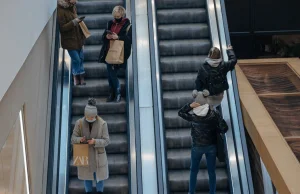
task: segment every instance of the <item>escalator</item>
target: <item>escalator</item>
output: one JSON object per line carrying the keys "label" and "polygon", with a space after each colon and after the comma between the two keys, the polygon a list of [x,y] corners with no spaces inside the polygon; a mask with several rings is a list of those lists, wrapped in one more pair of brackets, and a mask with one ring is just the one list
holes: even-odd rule
{"label": "escalator", "polygon": [[[192,101],[191,91],[194,89],[194,83],[199,66],[205,59],[212,45],[206,0],[188,0],[184,1],[176,0],[160,0],[156,1],[156,12],[157,32],[159,52],[159,66],[161,74],[161,84],[164,113],[163,121],[164,121],[166,145],[168,183],[169,187],[169,193],[187,193],[189,183],[191,138],[190,133],[190,124],[179,117],[178,116],[178,110],[186,103]],[[216,178],[217,176],[217,193],[230,193],[229,183],[226,164],[217,161]],[[197,188],[197,192],[208,193],[209,189],[208,181],[208,177],[205,160],[202,160],[198,175]]]}
{"label": "escalator", "polygon": [[[78,15],[87,17],[84,20],[92,35],[86,42],[84,49],[84,55],[85,59],[84,65],[86,73],[86,86],[73,86],[72,92],[71,123],[70,134],[73,129],[76,120],[83,117],[85,106],[89,97],[94,97],[97,101],[97,107],[99,116],[103,118],[107,123],[110,136],[110,144],[106,149],[108,156],[109,170],[110,178],[104,182],[104,193],[115,194],[127,194],[129,189],[128,184],[128,172],[129,168],[128,155],[127,118],[127,105],[125,96],[120,103],[107,103],[106,98],[108,95],[109,87],[107,79],[107,74],[106,65],[97,62],[102,43],[101,38],[108,21],[112,19],[112,11],[115,5],[124,5],[124,0],[111,0],[107,1],[95,0],[79,0],[77,5]],[[69,181],[69,193],[74,194],[85,193],[83,181],[77,179],[77,168],[72,165],[72,160],[70,160]],[[123,92],[125,89],[125,72],[120,70],[120,83]]]}

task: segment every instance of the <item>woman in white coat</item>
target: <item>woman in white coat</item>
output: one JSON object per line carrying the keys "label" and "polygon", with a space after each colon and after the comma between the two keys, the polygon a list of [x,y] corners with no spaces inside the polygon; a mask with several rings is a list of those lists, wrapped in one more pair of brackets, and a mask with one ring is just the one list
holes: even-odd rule
{"label": "woman in white coat", "polygon": [[78,167],[78,177],[80,180],[84,180],[85,189],[86,193],[91,194],[93,189],[93,180],[96,180],[96,184],[97,194],[102,194],[104,189],[104,180],[108,179],[109,175],[108,166],[108,162],[106,153],[105,148],[110,142],[107,124],[104,120],[97,115],[97,110],[96,103],[95,99],[92,98],[88,100],[88,103],[85,108],[85,116],[82,118],[76,121],[72,136],[72,144],[89,143],[89,166],[85,167]]}

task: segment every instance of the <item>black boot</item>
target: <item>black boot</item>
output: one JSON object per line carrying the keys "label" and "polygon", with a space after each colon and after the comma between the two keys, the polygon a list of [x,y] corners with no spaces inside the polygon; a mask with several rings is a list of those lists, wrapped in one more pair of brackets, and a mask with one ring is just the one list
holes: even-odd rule
{"label": "black boot", "polygon": [[86,194],[92,194],[92,192],[86,192]]}
{"label": "black boot", "polygon": [[103,192],[99,192],[98,190],[97,194],[103,194]]}
{"label": "black boot", "polygon": [[114,100],[115,98],[115,94],[114,89],[110,88],[110,92],[109,96],[106,101],[109,102],[115,101]]}
{"label": "black boot", "polygon": [[79,75],[73,75],[74,84],[75,86],[80,85]]}

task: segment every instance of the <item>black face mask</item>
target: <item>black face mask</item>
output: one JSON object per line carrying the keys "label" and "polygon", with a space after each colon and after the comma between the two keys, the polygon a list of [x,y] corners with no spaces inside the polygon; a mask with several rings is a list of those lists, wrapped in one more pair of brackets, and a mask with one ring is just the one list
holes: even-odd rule
{"label": "black face mask", "polygon": [[118,24],[119,23],[121,22],[123,18],[122,17],[118,19],[116,17],[115,20]]}

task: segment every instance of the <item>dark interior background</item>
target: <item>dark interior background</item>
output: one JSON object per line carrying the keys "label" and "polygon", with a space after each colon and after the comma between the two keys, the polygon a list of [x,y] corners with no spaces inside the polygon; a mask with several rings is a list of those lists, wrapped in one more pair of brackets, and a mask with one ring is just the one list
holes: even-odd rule
{"label": "dark interior background", "polygon": [[281,35],[292,34],[290,35],[300,34],[300,0],[229,0],[225,0],[226,11],[231,39],[232,43],[239,58],[256,58],[264,55],[264,45],[274,43],[274,36]]}

